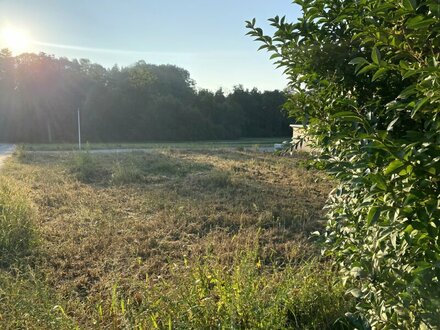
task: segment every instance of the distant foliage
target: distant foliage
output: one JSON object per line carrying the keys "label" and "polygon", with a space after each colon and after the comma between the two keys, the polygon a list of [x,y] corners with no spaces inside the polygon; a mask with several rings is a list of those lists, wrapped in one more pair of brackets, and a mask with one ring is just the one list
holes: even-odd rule
{"label": "distant foliage", "polygon": [[92,142],[129,142],[153,140],[182,140],[233,139],[243,137],[262,137],[285,136],[290,134],[288,117],[281,109],[286,98],[282,91],[245,90],[242,86],[236,86],[231,94],[225,95],[221,89],[215,92],[196,89],[188,71],[172,65],[153,65],[140,61],[128,67],[107,69],[86,59],[72,60],[41,54],[24,54],[14,57],[5,49],[0,51],[0,141],[19,142],[75,142],[77,133],[77,108],[81,109],[83,139]]}
{"label": "distant foliage", "polygon": [[328,224],[326,233],[327,253],[334,257],[351,292],[358,300],[357,310],[368,318],[372,327],[397,329],[436,328],[440,323],[440,184],[440,3],[435,0],[361,0],[357,1],[321,0],[308,1],[296,0],[304,13],[297,23],[289,23],[283,18],[276,17],[270,20],[276,31],[273,36],[268,36],[255,26],[255,21],[248,22],[249,33],[262,43],[262,47],[273,53],[272,57],[288,74],[292,91],[288,104],[291,114],[309,123],[308,133],[322,151],[322,158],[328,169],[340,180],[340,185],[332,194],[328,204]]}

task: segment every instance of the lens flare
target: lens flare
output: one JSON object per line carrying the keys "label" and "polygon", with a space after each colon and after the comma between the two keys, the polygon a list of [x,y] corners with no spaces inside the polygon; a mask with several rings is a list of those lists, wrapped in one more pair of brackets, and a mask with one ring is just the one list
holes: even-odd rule
{"label": "lens flare", "polygon": [[29,50],[30,43],[30,39],[26,32],[20,29],[14,27],[8,26],[1,29],[1,37],[0,48],[7,48],[15,55],[20,54]]}

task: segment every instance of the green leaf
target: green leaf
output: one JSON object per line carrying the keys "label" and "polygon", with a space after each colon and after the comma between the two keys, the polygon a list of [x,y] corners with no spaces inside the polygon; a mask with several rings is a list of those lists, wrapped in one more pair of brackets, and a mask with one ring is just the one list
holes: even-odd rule
{"label": "green leaf", "polygon": [[399,66],[404,69],[407,70],[409,69],[409,66],[407,62],[402,60],[399,61]]}
{"label": "green leaf", "polygon": [[426,97],[422,99],[417,102],[411,114],[411,118],[413,118],[415,115],[424,104],[428,101],[430,100],[428,99],[430,98]]}
{"label": "green leaf", "polygon": [[350,275],[355,278],[364,276],[365,274],[365,273],[361,267],[353,267],[350,271]]}
{"label": "green leaf", "polygon": [[369,226],[375,223],[378,219],[381,213],[381,208],[376,206],[372,206],[369,211],[367,217],[367,222],[366,220],[367,226]]}
{"label": "green leaf", "polygon": [[339,112],[333,115],[333,118],[339,118],[343,120],[343,121],[358,122],[363,122],[363,118],[355,113],[350,111],[342,111],[344,112]]}
{"label": "green leaf", "polygon": [[358,70],[357,75],[359,75],[365,73],[374,69],[377,68],[377,65],[373,64],[370,64],[364,67],[359,71]]}
{"label": "green leaf", "polygon": [[393,119],[387,127],[387,131],[391,131],[393,128],[395,124],[400,118],[401,117],[397,117]]}
{"label": "green leaf", "polygon": [[372,80],[373,82],[380,78],[380,77],[384,75],[384,73],[388,71],[388,69],[386,68],[380,68],[380,69],[376,71],[372,78]]}
{"label": "green leaf", "polygon": [[361,297],[362,293],[361,290],[357,289],[352,289],[347,292],[352,295],[356,298],[357,298]]}
{"label": "green leaf", "polygon": [[385,175],[389,175],[399,170],[406,165],[400,160],[398,159],[393,161],[385,168],[384,173]]}
{"label": "green leaf", "polygon": [[430,10],[434,16],[439,17],[440,17],[440,3],[432,3],[428,4],[428,5],[430,9]]}
{"label": "green leaf", "polygon": [[430,263],[425,261],[416,262],[418,267],[414,270],[413,269],[413,274],[418,274],[428,269],[431,269],[433,266],[434,265]]}
{"label": "green leaf", "polygon": [[406,79],[416,74],[417,74],[421,73],[417,70],[412,70],[408,71],[404,74],[402,78],[405,79]]}
{"label": "green leaf", "polygon": [[405,99],[412,95],[416,94],[417,92],[416,87],[415,85],[411,85],[402,91],[398,97],[399,98]]}
{"label": "green leaf", "polygon": [[413,11],[417,9],[417,4],[415,0],[403,0],[403,6],[408,10]]}
{"label": "green leaf", "polygon": [[385,180],[382,175],[378,174],[370,174],[370,179],[374,185],[375,184],[379,189],[386,191],[387,189],[387,185]]}
{"label": "green leaf", "polygon": [[428,27],[432,24],[436,22],[436,19],[432,18],[429,18],[425,19],[424,16],[422,16],[420,15],[410,19],[406,22],[406,26],[411,29],[419,29]]}
{"label": "green leaf", "polygon": [[360,32],[362,33],[358,33],[354,34],[352,38],[351,37],[351,41],[353,41],[365,35],[365,32]]}
{"label": "green leaf", "polygon": [[376,46],[374,46],[372,50],[371,57],[374,63],[378,65],[380,64],[381,56],[380,52]]}
{"label": "green leaf", "polygon": [[365,58],[361,57],[357,57],[353,59],[348,63],[353,65],[362,64],[370,64]]}

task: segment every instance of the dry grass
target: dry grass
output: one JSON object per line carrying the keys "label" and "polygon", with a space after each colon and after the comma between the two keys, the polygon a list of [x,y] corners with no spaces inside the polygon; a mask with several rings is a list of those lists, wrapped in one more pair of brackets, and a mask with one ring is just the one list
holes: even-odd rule
{"label": "dry grass", "polygon": [[171,276],[173,266],[204,256],[215,256],[218,264],[231,265],[236,254],[249,241],[259,241],[258,257],[264,265],[281,268],[288,264],[300,264],[315,254],[316,250],[307,239],[308,234],[321,226],[322,208],[332,184],[321,173],[304,169],[300,164],[306,159],[303,153],[289,158],[260,153],[231,151],[195,151],[169,150],[150,153],[136,153],[125,155],[85,155],[92,158],[93,169],[87,169],[87,177],[79,174],[84,161],[69,154],[51,155],[28,154],[7,164],[2,174],[24,189],[36,210],[36,224],[40,237],[38,269],[44,276],[44,281],[66,302],[65,309],[80,325],[91,326],[96,306],[108,300],[115,282],[128,296],[135,296],[145,284],[145,278],[149,278],[152,283]]}

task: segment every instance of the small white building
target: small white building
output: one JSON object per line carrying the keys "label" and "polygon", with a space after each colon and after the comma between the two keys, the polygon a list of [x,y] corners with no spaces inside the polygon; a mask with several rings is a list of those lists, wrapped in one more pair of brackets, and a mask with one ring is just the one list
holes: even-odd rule
{"label": "small white building", "polygon": [[304,139],[305,129],[308,127],[301,124],[291,124],[290,126],[292,129],[292,137],[291,144],[295,146],[297,146],[296,149],[301,150],[309,149],[306,139]]}

